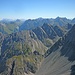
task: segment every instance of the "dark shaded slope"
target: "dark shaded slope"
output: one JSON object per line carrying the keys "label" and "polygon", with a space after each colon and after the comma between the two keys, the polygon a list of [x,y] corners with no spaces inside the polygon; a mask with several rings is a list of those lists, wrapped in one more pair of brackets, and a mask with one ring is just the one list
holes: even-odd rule
{"label": "dark shaded slope", "polygon": [[58,36],[57,33],[56,33],[51,25],[47,24],[44,23],[42,27],[45,32],[47,33],[48,37],[48,38],[53,39]]}
{"label": "dark shaded slope", "polygon": [[1,54],[1,48],[5,35],[0,32],[0,56]]}
{"label": "dark shaded slope", "polygon": [[75,75],[75,65],[74,65],[72,66],[71,67],[71,75]]}
{"label": "dark shaded slope", "polygon": [[42,41],[44,44],[45,45],[48,47],[50,47],[61,37],[67,32],[65,29],[60,26],[53,26],[49,24],[45,23],[42,25],[44,26],[38,27],[32,30],[36,35],[38,39]]}
{"label": "dark shaded slope", "polygon": [[39,40],[43,41],[45,39],[43,38],[48,38],[48,36],[44,30],[40,27],[35,28],[37,29],[32,30],[37,36]]}
{"label": "dark shaded slope", "polygon": [[75,24],[70,31],[62,38],[57,42],[46,52],[45,57],[46,57],[41,66],[39,70],[36,74],[37,75],[74,75],[75,73],[74,64],[75,66],[75,32],[74,34],[75,30]]}
{"label": "dark shaded slope", "polygon": [[54,29],[59,37],[62,37],[66,32],[67,31],[63,28],[57,25],[58,26],[54,26]]}

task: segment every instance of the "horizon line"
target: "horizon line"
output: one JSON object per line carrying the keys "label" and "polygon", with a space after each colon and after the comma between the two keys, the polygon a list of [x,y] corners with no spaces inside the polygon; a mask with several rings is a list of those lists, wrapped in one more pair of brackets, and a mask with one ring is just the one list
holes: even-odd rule
{"label": "horizon line", "polygon": [[23,18],[0,18],[0,20],[25,20],[32,19],[30,20],[39,19],[55,19],[59,17],[60,18],[65,18],[70,19],[74,19],[75,17],[74,18],[70,18],[57,16],[58,17],[43,17],[31,18],[25,18],[27,19]]}

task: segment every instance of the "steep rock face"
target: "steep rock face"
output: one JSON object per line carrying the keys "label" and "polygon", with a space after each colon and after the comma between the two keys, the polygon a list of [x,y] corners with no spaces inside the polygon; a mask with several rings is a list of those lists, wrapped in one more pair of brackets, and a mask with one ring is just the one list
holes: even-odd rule
{"label": "steep rock face", "polygon": [[38,39],[42,41],[44,44],[45,45],[48,47],[53,45],[58,39],[64,35],[67,31],[63,28],[59,26],[53,26],[49,24],[45,23],[42,25],[44,26],[38,27],[32,30],[36,35]]}
{"label": "steep rock face", "polygon": [[0,31],[0,56],[1,54],[1,49],[4,38],[4,33],[3,35]]}
{"label": "steep rock face", "polygon": [[59,37],[63,36],[65,34],[66,30],[65,31],[62,27],[58,26],[54,26],[54,29]]}
{"label": "steep rock face", "polygon": [[68,23],[66,27],[67,30],[70,30],[72,28],[72,24],[70,24]]}
{"label": "steep rock face", "polygon": [[43,23],[45,24],[42,26],[42,27],[47,34],[49,38],[53,39],[58,36],[57,33],[56,33],[51,25]]}
{"label": "steep rock face", "polygon": [[0,47],[4,39],[4,35],[0,32]]}
{"label": "steep rock face", "polygon": [[75,24],[75,18],[73,18],[71,22],[73,24]]}
{"label": "steep rock face", "polygon": [[75,30],[75,24],[70,31],[62,38],[51,47],[45,54],[45,59],[42,64],[39,70],[35,75],[75,75],[75,32],[74,34]]}
{"label": "steep rock face", "polygon": [[45,39],[43,38],[48,38],[48,36],[44,30],[40,27],[38,27],[32,31],[37,35],[37,36],[39,40],[43,41]]}

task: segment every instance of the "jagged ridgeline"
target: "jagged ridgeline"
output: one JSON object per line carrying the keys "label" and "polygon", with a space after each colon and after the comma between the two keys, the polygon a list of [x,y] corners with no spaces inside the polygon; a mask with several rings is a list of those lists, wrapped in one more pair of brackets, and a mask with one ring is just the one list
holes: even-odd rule
{"label": "jagged ridgeline", "polygon": [[65,26],[67,28],[69,27],[65,24],[71,23],[69,24],[74,24],[75,22],[75,18],[71,20],[71,19],[64,18],[58,17],[54,19],[53,18],[47,19],[49,18],[46,19],[42,18],[34,19],[30,20],[32,19],[27,20],[19,27],[20,31],[23,30],[30,30],[35,28],[39,26],[41,26],[45,23],[50,24],[54,26],[56,25],[61,26]]}
{"label": "jagged ridgeline", "polygon": [[[51,52],[55,51],[52,49],[55,44],[55,42],[56,42],[62,37],[71,29],[72,25],[72,24],[68,24],[71,23],[71,21],[71,20],[59,18],[59,17],[55,19],[42,19],[28,20],[23,23],[23,21],[17,20],[18,21],[12,22],[1,22],[1,27],[3,27],[3,29],[1,29],[0,38],[0,75],[24,75],[26,74],[31,75],[35,74],[38,69],[39,69],[40,65],[41,64],[43,59],[44,59],[44,55],[45,57],[49,56],[50,52],[49,50],[47,51],[48,48],[51,48]],[[8,26],[8,29],[12,32],[8,33],[5,29],[4,31],[4,28],[7,28]],[[29,29],[25,29],[27,26],[31,28]],[[14,27],[14,28],[10,25],[12,24]],[[21,28],[21,25],[23,29],[19,29]],[[74,21],[72,22],[73,23],[74,23]],[[31,23],[32,25],[29,24]],[[67,22],[65,22],[66,20]],[[16,24],[14,23],[16,22]],[[67,23],[68,21],[69,23]],[[11,28],[9,27],[11,26]],[[13,29],[11,29],[12,27]],[[16,30],[18,31],[15,31]]]}
{"label": "jagged ridgeline", "polygon": [[42,64],[39,70],[35,75],[75,75],[75,24],[72,28],[66,35],[61,38],[49,49],[48,50],[45,54],[45,59]]}
{"label": "jagged ridgeline", "polygon": [[[6,19],[0,20],[0,32],[2,32],[4,34],[9,34],[20,31],[25,30],[31,30],[39,26],[41,26],[45,23],[50,24],[54,26],[56,25],[57,26],[61,26],[67,28],[65,29],[70,29],[75,22],[75,18],[71,20],[71,19],[64,18],[58,17],[54,19],[50,18],[52,19],[46,19],[42,18],[34,19],[30,20],[32,19],[26,20],[22,20],[18,19],[16,20],[12,20]],[[70,23],[69,24],[69,25],[66,24]],[[70,24],[71,24],[71,25],[70,26]]]}

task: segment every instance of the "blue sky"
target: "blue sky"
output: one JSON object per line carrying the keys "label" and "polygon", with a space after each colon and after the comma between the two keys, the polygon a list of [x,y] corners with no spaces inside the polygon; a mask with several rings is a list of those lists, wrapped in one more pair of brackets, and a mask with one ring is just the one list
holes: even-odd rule
{"label": "blue sky", "polygon": [[56,18],[57,16],[70,18],[74,18],[75,16],[75,0],[0,0],[0,19],[6,18],[11,19],[32,19],[41,17],[46,18]]}

